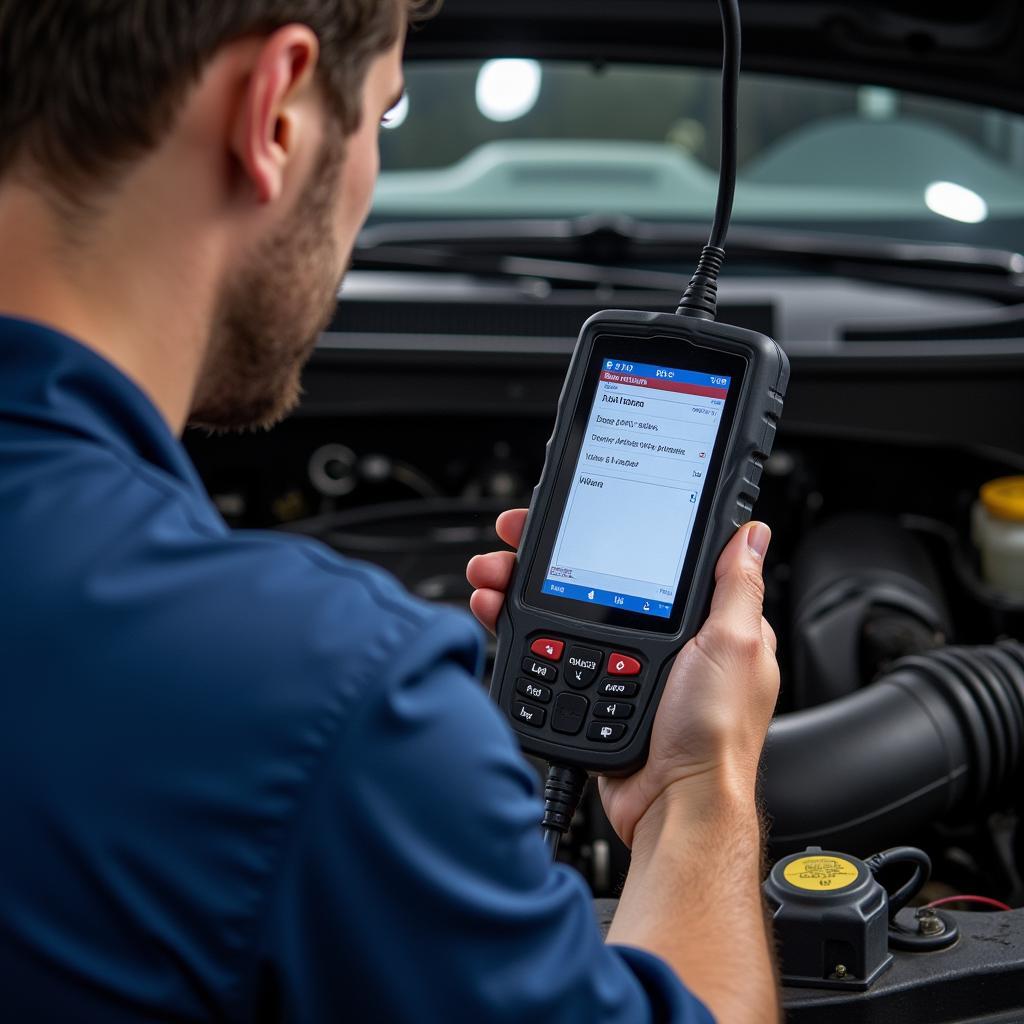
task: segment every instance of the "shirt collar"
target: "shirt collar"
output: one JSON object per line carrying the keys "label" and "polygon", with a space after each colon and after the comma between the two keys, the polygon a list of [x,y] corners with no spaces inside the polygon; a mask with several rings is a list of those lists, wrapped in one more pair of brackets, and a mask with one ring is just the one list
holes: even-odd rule
{"label": "shirt collar", "polygon": [[36,322],[0,316],[0,420],[28,422],[39,428],[85,437],[126,451],[158,467],[205,497],[205,488],[184,449],[150,399],[126,375],[87,346],[62,333]]}

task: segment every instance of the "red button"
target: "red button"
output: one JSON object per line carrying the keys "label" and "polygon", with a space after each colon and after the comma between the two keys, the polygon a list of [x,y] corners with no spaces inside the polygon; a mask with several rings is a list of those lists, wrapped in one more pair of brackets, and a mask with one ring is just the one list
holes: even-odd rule
{"label": "red button", "polygon": [[559,661],[562,656],[565,644],[559,640],[544,638],[539,638],[532,643],[530,650],[535,655],[553,661]]}
{"label": "red button", "polygon": [[623,676],[635,676],[640,674],[641,670],[641,666],[640,662],[633,658],[619,653],[612,653],[609,658],[608,667],[607,672],[612,675]]}

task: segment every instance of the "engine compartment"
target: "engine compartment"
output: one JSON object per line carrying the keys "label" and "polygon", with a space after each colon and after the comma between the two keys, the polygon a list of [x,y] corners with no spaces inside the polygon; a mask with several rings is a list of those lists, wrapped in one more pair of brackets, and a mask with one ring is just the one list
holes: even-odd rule
{"label": "engine compartment", "polygon": [[[978,707],[1004,701],[973,733],[955,694],[931,680],[934,660],[959,659],[960,690],[972,690],[981,647],[1014,664],[1000,644],[1024,637],[1024,604],[1001,597],[981,580],[970,529],[971,509],[983,482],[1024,470],[1024,346],[1014,342],[793,343],[791,397],[755,513],[775,530],[767,567],[766,615],[778,631],[783,688],[763,768],[771,860],[813,844],[864,857],[890,844],[918,845],[932,858],[934,875],[915,903],[971,893],[1017,907],[1024,901],[1024,851],[1016,780],[1024,747],[1024,663],[1002,670],[994,696],[973,696]],[[465,607],[470,592],[463,573],[469,556],[500,546],[491,524],[499,511],[526,504],[539,472],[571,343],[569,338],[492,337],[441,331],[427,335],[330,332],[306,372],[304,404],[297,415],[267,435],[189,436],[187,444],[214,500],[232,526],[289,530],[317,537],[343,553],[382,564],[420,597]],[[826,1004],[839,1020],[960,1020],[967,1005],[994,1015],[1016,1006],[1024,959],[1024,913],[955,903],[962,926],[958,944],[936,955],[897,954],[897,965],[867,993],[787,989],[789,1020],[814,1020]],[[615,898],[628,865],[628,852],[614,836],[592,791],[577,815],[560,857],[581,871],[599,902]],[[938,997],[944,986],[973,992],[987,977],[986,1002]]]}

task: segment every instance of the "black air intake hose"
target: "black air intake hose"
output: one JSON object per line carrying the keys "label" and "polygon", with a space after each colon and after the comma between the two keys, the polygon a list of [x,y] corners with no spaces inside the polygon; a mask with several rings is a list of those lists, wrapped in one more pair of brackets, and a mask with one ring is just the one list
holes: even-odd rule
{"label": "black air intake hose", "polygon": [[770,847],[775,857],[811,843],[857,853],[912,837],[915,830],[962,807],[987,807],[1009,787],[1021,767],[1024,748],[1024,644],[1010,643],[993,647],[949,647],[902,659],[889,673],[865,689],[824,705],[777,717],[770,730],[764,758],[764,799],[771,821]]}
{"label": "black air intake hose", "polygon": [[843,515],[815,528],[798,548],[793,561],[792,594],[793,605],[791,698],[796,709],[810,708],[855,692],[902,656],[921,653],[943,645],[950,632],[949,616],[938,576],[922,544],[895,519],[881,516]]}

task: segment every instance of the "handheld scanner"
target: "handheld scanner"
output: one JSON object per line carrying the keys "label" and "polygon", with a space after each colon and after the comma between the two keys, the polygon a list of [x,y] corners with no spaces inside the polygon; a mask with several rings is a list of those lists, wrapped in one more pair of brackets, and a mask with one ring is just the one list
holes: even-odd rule
{"label": "handheld scanner", "polygon": [[564,385],[541,479],[535,490],[498,630],[498,648],[490,694],[508,717],[525,751],[554,763],[612,775],[633,773],[646,759],[653,720],[675,656],[708,616],[717,559],[737,528],[750,520],[765,460],[770,454],[789,376],[789,361],[776,343],[764,335],[698,317],[649,312],[607,311],[596,314],[583,327]]}

